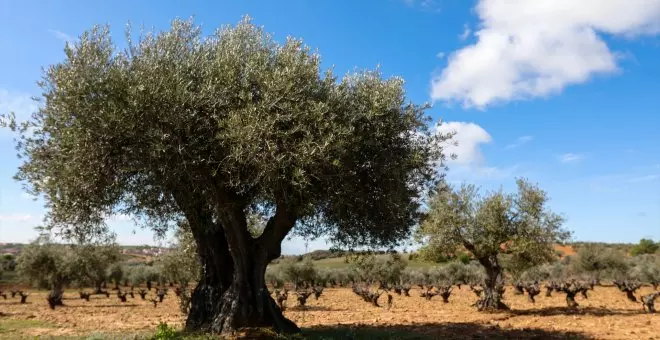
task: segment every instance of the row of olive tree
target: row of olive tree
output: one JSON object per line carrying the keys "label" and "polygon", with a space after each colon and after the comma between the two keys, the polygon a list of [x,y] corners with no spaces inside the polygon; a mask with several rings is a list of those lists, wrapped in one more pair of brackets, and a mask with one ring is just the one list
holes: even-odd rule
{"label": "row of olive tree", "polygon": [[50,289],[49,300],[52,306],[60,304],[65,286],[74,285],[80,287],[93,287],[96,293],[102,293],[104,284],[109,282],[110,266],[119,261],[120,253],[118,246],[113,243],[91,244],[77,244],[69,245],[53,243],[48,236],[42,236],[30,244],[24,247],[17,259],[17,270],[20,278],[25,282],[43,289]]}
{"label": "row of olive tree", "polygon": [[181,232],[177,234],[177,241],[171,251],[165,255],[158,257],[154,263],[150,265],[143,263],[124,263],[120,261],[121,254],[118,246],[114,243],[102,244],[61,244],[53,243],[49,237],[42,236],[24,248],[17,260],[17,269],[20,280],[41,289],[50,289],[52,295],[59,295],[65,287],[70,286],[79,288],[92,287],[95,294],[105,294],[105,285],[114,283],[114,289],[120,289],[120,285],[127,287],[133,287],[145,284],[151,289],[151,283],[161,285],[177,283],[185,287],[191,282],[196,282],[199,278],[200,267],[194,248],[187,248],[189,233]]}

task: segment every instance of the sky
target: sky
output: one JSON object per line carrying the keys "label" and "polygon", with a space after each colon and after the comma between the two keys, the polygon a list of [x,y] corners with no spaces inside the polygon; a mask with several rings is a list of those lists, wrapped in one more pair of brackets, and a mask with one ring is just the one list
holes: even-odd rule
{"label": "sky", "polygon": [[[293,35],[319,51],[324,65],[340,75],[354,70],[379,68],[385,76],[403,76],[408,97],[412,102],[433,104],[428,113],[439,131],[455,131],[458,145],[449,149],[459,157],[449,164],[448,181],[476,183],[485,190],[514,190],[516,177],[524,177],[537,183],[551,195],[550,208],[566,217],[565,227],[573,232],[574,241],[636,242],[641,238],[660,240],[660,37],[660,0],[397,0],[365,1],[332,0],[322,1],[91,1],[0,1],[0,113],[14,112],[24,118],[38,106],[29,98],[41,95],[36,84],[44,67],[64,60],[63,46],[96,24],[109,24],[115,41],[122,44],[126,22],[137,28],[167,29],[172,19],[193,17],[206,34],[223,25],[236,23],[246,14],[281,41]],[[12,178],[19,164],[10,131],[0,131],[0,242],[28,242],[38,234],[31,228],[39,224],[45,211],[42,202],[32,200]],[[128,216],[112,216],[109,221],[121,244],[159,244],[148,230],[136,229]],[[283,244],[283,254],[330,247],[324,240],[290,239]]]}

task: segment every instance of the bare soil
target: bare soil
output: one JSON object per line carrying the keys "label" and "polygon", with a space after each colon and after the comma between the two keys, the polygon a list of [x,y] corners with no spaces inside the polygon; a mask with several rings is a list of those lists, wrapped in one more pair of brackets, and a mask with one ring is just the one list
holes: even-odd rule
{"label": "bare soil", "polygon": [[[353,335],[360,330],[385,334],[408,334],[410,339],[436,338],[463,339],[493,339],[502,338],[531,339],[565,338],[584,339],[660,339],[660,314],[647,314],[643,312],[641,304],[628,301],[623,293],[612,287],[596,287],[585,300],[581,295],[576,298],[580,306],[576,311],[566,308],[565,295],[555,292],[552,297],[545,297],[545,291],[537,297],[534,304],[527,301],[527,297],[513,295],[511,286],[506,288],[505,301],[511,308],[511,312],[493,313],[479,313],[471,306],[477,297],[465,286],[455,289],[446,305],[438,296],[429,301],[419,297],[419,290],[411,290],[411,298],[395,295],[392,309],[371,306],[352,293],[349,288],[327,288],[318,300],[310,298],[306,308],[297,307],[294,294],[290,294],[285,315],[310,334],[341,330]],[[94,295],[89,302],[79,299],[77,291],[66,291],[64,306],[51,311],[46,302],[46,291],[32,291],[27,304],[20,304],[18,298],[0,299],[0,326],[30,319],[32,326],[0,331],[0,338],[14,338],[47,335],[78,335],[153,332],[160,321],[179,328],[183,326],[184,319],[179,310],[177,298],[171,288],[163,303],[155,306],[148,300],[156,294],[153,289],[144,301],[136,294],[134,299],[122,304],[114,293],[108,299],[103,295]],[[652,287],[643,287],[636,295],[647,294],[652,291]],[[387,296],[380,297],[381,305],[386,305]]]}

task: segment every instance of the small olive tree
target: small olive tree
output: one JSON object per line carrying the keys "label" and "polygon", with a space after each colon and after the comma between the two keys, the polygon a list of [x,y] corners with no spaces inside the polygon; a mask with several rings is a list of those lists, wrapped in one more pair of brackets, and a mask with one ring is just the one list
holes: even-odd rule
{"label": "small olive tree", "polygon": [[119,290],[119,286],[121,282],[125,276],[125,272],[123,266],[119,262],[112,264],[108,270],[108,275],[107,273],[108,280],[114,283],[114,288],[115,290]]}
{"label": "small olive tree", "polygon": [[568,239],[571,234],[562,228],[564,218],[547,208],[548,196],[542,189],[520,178],[517,182],[517,192],[512,194],[497,192],[481,195],[475,185],[463,185],[459,188],[455,188],[442,181],[429,202],[429,210],[418,231],[418,239],[426,244],[427,251],[448,252],[455,252],[462,248],[467,249],[485,269],[486,275],[483,298],[478,302],[479,310],[509,308],[501,301],[504,278],[504,270],[500,258],[502,254],[506,254],[519,263],[538,264],[553,260],[555,256],[553,245]]}
{"label": "small olive tree", "polygon": [[74,251],[68,246],[56,244],[52,243],[48,237],[41,237],[32,243],[24,247],[20,255],[17,260],[17,271],[19,276],[23,282],[31,284],[42,289],[50,289],[49,299],[53,299],[55,304],[61,304],[61,298],[64,288],[74,280],[77,275],[74,264],[76,260]]}
{"label": "small olive tree", "polygon": [[587,244],[579,247],[576,255],[568,258],[569,273],[573,276],[586,276],[599,283],[602,279],[615,279],[626,275],[628,271],[629,267],[624,253],[615,249],[595,244]]}
{"label": "small olive tree", "polygon": [[636,256],[646,254],[653,254],[657,253],[660,248],[660,243],[655,242],[650,239],[641,239],[639,243],[631,248],[631,255]]}
{"label": "small olive tree", "polygon": [[77,283],[82,286],[90,286],[95,289],[94,294],[108,294],[103,289],[103,285],[109,282],[110,268],[119,261],[121,253],[119,247],[114,243],[99,244],[95,243],[72,246],[73,257],[72,262],[74,278]]}
{"label": "small olive tree", "polygon": [[202,271],[200,260],[196,250],[195,241],[186,222],[182,222],[175,235],[175,241],[168,253],[159,258],[159,265],[162,269],[162,274],[165,279],[171,282],[178,282],[184,289],[191,282],[199,280]]}

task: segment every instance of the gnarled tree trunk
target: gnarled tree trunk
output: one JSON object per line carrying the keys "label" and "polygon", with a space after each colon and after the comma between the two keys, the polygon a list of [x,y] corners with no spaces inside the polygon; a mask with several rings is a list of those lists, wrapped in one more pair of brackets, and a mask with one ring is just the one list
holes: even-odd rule
{"label": "gnarled tree trunk", "polygon": [[215,221],[207,210],[198,206],[184,209],[194,237],[196,241],[198,253],[202,262],[203,276],[191,296],[191,305],[186,325],[186,330],[230,334],[241,328],[248,327],[268,327],[280,333],[292,333],[301,331],[294,323],[285,318],[266,288],[264,277],[267,264],[273,259],[279,257],[280,244],[281,240],[274,233],[277,214],[267,225],[263,236],[255,240],[248,234],[246,218],[241,211],[236,211],[234,215],[228,214]]}
{"label": "gnarled tree trunk", "polygon": [[507,310],[510,308],[502,302],[503,294],[502,295],[503,283],[503,269],[500,265],[496,257],[488,257],[479,259],[480,264],[482,264],[486,271],[486,278],[483,292],[480,299],[477,303],[478,310],[482,311],[503,310]]}

